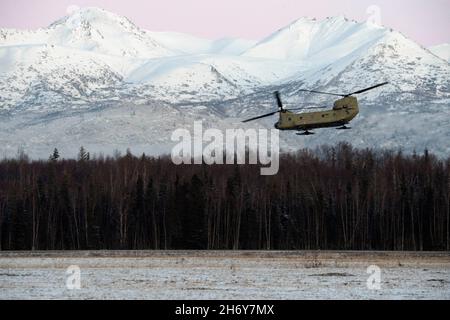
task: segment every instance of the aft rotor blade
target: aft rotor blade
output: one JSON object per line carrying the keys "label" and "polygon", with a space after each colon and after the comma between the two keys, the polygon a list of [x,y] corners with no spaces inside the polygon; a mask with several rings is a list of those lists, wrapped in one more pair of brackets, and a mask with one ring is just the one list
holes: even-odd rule
{"label": "aft rotor blade", "polygon": [[345,96],[349,96],[363,93],[385,85],[389,83],[390,82],[384,82],[368,88],[357,91],[347,95]]}
{"label": "aft rotor blade", "polygon": [[274,92],[275,97],[277,101],[278,107],[281,110],[283,110],[283,106],[280,95],[279,91],[275,91],[277,92]]}
{"label": "aft rotor blade", "polygon": [[297,91],[299,91],[313,93],[329,95],[344,97],[347,95],[341,94],[331,93],[318,91],[314,90],[309,90],[301,89]]}
{"label": "aft rotor blade", "polygon": [[280,112],[281,111],[277,111],[267,114],[259,116],[243,121],[241,122],[245,123],[253,121],[267,117],[274,115]]}

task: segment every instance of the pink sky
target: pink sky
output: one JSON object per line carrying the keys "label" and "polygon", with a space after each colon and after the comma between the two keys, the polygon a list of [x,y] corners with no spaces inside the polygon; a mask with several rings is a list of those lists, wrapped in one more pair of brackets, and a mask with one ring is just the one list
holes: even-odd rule
{"label": "pink sky", "polygon": [[87,6],[96,6],[128,17],[139,26],[152,31],[177,31],[208,38],[237,37],[252,39],[260,39],[300,17],[304,16],[321,18],[342,14],[349,18],[360,21],[368,19],[366,11],[369,6],[376,5],[381,9],[381,23],[402,32],[409,37],[426,46],[450,42],[450,0],[310,0],[306,1],[298,0],[120,0],[0,0],[0,27],[27,29],[33,29],[46,26],[65,15],[68,6],[75,5],[82,7]]}

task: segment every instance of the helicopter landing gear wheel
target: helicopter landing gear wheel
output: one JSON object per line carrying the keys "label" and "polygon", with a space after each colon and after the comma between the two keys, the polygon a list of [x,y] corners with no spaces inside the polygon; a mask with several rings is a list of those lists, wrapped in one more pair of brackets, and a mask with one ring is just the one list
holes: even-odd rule
{"label": "helicopter landing gear wheel", "polygon": [[344,126],[337,128],[337,130],[351,130],[352,128],[345,126],[347,125],[342,125]]}
{"label": "helicopter landing gear wheel", "polygon": [[313,135],[316,133],[312,132],[311,132],[307,130],[306,130],[302,133],[297,133],[297,135],[302,136],[306,136]]}

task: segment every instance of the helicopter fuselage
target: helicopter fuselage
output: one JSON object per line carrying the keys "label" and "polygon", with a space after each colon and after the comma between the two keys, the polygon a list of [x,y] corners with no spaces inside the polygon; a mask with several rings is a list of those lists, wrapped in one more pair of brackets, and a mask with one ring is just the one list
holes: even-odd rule
{"label": "helicopter fuselage", "polygon": [[280,112],[279,121],[275,124],[275,128],[279,130],[301,130],[305,131],[318,128],[338,127],[346,125],[357,116],[359,112],[358,100],[354,96],[349,96],[338,100],[334,104],[334,109],[317,112],[300,113],[298,114],[285,110]]}

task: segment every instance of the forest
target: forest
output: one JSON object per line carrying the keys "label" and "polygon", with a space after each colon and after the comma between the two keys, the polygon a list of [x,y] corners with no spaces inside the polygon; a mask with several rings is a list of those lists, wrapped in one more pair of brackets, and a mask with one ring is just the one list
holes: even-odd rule
{"label": "forest", "polygon": [[279,173],[274,176],[261,176],[258,165],[174,165],[169,156],[156,157],[136,156],[129,152],[123,155],[91,157],[87,150],[81,149],[78,159],[63,159],[56,149],[48,160],[31,161],[25,156],[0,161],[0,250],[79,250],[128,249],[173,250],[182,249],[248,250],[450,250],[450,158],[444,159],[438,158],[426,151],[419,154],[404,154],[400,151],[379,151],[368,149],[356,149],[344,142],[334,147],[328,146],[281,155]]}

